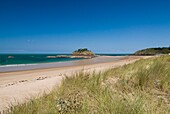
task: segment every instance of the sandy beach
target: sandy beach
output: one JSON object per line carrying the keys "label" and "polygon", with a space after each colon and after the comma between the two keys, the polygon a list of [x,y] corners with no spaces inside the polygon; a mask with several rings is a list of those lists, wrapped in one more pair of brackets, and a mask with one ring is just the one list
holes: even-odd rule
{"label": "sandy beach", "polygon": [[71,62],[67,62],[62,66],[58,66],[53,64],[52,67],[46,68],[44,67],[36,69],[17,70],[8,72],[1,72],[0,75],[0,110],[5,110],[10,104],[17,105],[17,103],[22,103],[28,101],[30,98],[42,96],[44,92],[49,93],[55,86],[59,86],[62,80],[65,76],[70,76],[76,72],[78,72],[82,70],[86,72],[90,72],[95,70],[96,72],[103,71],[108,69],[117,67],[123,65],[128,64],[140,59],[141,58],[147,58],[151,56],[100,56],[102,57],[98,57],[91,59],[83,60]]}

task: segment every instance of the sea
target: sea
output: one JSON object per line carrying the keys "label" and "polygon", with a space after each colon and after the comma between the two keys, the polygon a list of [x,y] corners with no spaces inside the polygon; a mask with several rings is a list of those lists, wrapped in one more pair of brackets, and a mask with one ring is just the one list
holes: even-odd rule
{"label": "sea", "polygon": [[[44,63],[59,62],[72,61],[79,60],[83,60],[80,58],[49,58],[49,56],[67,55],[72,55],[70,54],[0,54],[0,66],[4,66],[5,64],[5,66],[18,65],[33,64]],[[104,55],[109,56],[124,56],[129,54],[98,54],[96,55],[106,56]]]}

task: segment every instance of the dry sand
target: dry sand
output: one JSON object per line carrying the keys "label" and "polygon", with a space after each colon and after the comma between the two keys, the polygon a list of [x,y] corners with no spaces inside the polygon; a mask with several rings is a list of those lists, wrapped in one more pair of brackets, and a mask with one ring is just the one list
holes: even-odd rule
{"label": "dry sand", "polygon": [[[92,64],[84,65],[84,64],[77,66],[72,66],[57,68],[42,69],[34,70],[22,71],[12,72],[0,73],[0,111],[6,109],[7,106],[8,108],[10,104],[17,105],[17,103],[22,103],[27,101],[32,97],[42,96],[43,92],[49,93],[53,88],[54,87],[59,86],[62,80],[66,75],[70,76],[76,72],[78,72],[82,70],[89,72],[94,71],[95,69],[96,72],[101,71],[127,64],[131,63],[141,58],[148,58],[148,56],[129,56],[119,57],[103,56],[105,57],[100,57],[96,58],[99,60],[102,59],[121,58],[118,60],[114,60],[109,62],[105,62]],[[88,60],[84,60],[90,63],[90,59]]]}

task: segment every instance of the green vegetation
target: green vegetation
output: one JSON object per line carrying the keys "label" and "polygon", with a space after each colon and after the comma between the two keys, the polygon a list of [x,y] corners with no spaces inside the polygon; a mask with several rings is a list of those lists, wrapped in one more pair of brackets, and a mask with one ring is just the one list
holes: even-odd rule
{"label": "green vegetation", "polygon": [[79,49],[73,52],[72,55],[75,56],[94,56],[95,54],[91,51],[86,48],[82,48],[84,49]]}
{"label": "green vegetation", "polygon": [[166,55],[168,56],[163,56],[146,59],[142,59],[131,64],[125,65],[124,66],[108,70],[101,73],[86,73],[82,72],[78,73],[71,77],[66,77],[59,88],[54,89],[51,93],[40,98],[31,100],[30,102],[13,107],[9,113],[10,114],[63,114],[166,114],[170,113],[170,56]]}
{"label": "green vegetation", "polygon": [[164,47],[162,48],[149,48],[141,50],[138,51],[133,54],[135,55],[150,55],[163,54],[169,54],[170,52],[170,47]]}

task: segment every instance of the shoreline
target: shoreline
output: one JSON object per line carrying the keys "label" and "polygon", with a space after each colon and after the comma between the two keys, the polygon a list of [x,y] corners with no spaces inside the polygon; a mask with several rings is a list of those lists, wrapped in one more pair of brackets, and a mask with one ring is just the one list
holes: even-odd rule
{"label": "shoreline", "polygon": [[[71,76],[77,72],[83,71],[88,72],[93,72],[93,71],[97,72],[101,72],[106,70],[134,62],[142,58],[149,58],[145,56],[142,57],[136,56],[127,56],[123,57],[117,57],[122,59],[106,62],[102,61],[102,63],[90,64],[75,66],[71,66],[56,68],[41,69],[22,71],[0,73],[0,111],[5,109],[7,107],[12,103],[13,105],[17,105],[17,103],[23,103],[28,101],[33,97],[38,97],[42,96],[44,92],[48,94],[53,88],[60,85],[62,81],[65,76]],[[107,57],[102,58],[106,60]]]}
{"label": "shoreline", "polygon": [[[25,71],[30,70],[43,69],[56,68],[65,67],[72,66],[76,66],[87,65],[100,63],[109,62],[120,59],[124,57],[127,57],[125,56],[100,56],[93,58],[89,59],[77,60],[68,61],[56,62],[40,63],[30,64],[22,64],[8,65],[4,65],[0,66],[0,73],[10,72]],[[105,59],[106,60],[101,60],[101,59]],[[110,59],[107,59],[108,58]]]}
{"label": "shoreline", "polygon": [[[119,56],[118,59],[113,61],[113,60],[109,62],[107,61],[99,63],[81,64],[70,66],[55,67],[49,68],[34,69],[28,70],[15,71],[5,72],[0,72],[0,87],[5,84],[7,83],[19,81],[25,80],[29,80],[36,79],[40,77],[52,77],[61,75],[62,74],[71,74],[69,73],[71,72],[67,73],[67,71],[71,71],[73,73],[77,72],[78,71],[89,69],[95,70],[95,68],[111,68],[116,66],[116,67],[126,63],[132,62],[142,58],[148,58],[153,56],[123,56],[125,57]],[[111,56],[106,56],[103,58],[109,57]],[[115,58],[114,56],[113,58]],[[54,74],[55,73],[57,74]]]}

